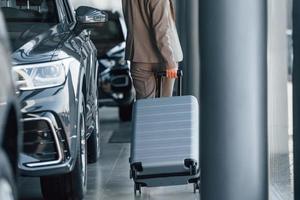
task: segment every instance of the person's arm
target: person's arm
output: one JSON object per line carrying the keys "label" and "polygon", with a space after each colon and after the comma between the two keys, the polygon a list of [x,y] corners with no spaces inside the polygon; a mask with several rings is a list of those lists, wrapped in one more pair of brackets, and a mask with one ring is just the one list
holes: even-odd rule
{"label": "person's arm", "polygon": [[154,30],[155,37],[157,46],[161,54],[161,55],[165,62],[167,71],[174,71],[178,69],[178,64],[175,59],[173,50],[172,48],[170,36],[172,29],[170,22],[170,20],[172,17],[169,0],[150,0],[150,6],[152,17],[152,26]]}

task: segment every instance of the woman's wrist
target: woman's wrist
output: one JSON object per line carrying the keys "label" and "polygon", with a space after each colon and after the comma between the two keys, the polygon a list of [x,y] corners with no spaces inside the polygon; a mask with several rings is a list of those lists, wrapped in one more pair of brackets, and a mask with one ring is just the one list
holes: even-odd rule
{"label": "woman's wrist", "polygon": [[167,70],[178,69],[179,67],[177,62],[173,63],[170,63],[166,65],[166,68]]}
{"label": "woman's wrist", "polygon": [[169,78],[177,78],[178,68],[174,68],[172,69],[167,69],[166,72],[166,77]]}

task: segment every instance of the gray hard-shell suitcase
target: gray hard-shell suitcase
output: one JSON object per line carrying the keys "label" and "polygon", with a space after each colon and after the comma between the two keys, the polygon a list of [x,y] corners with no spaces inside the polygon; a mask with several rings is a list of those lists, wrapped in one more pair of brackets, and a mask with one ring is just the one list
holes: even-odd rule
{"label": "gray hard-shell suitcase", "polygon": [[141,187],[152,187],[163,186],[182,185],[190,183],[194,183],[194,192],[199,189],[200,179],[199,154],[199,108],[197,99],[192,96],[177,96],[179,97],[158,98],[154,99],[138,100],[135,104],[134,108],[133,131],[130,162],[131,168],[131,176],[135,183],[134,192],[139,191],[141,194]]}

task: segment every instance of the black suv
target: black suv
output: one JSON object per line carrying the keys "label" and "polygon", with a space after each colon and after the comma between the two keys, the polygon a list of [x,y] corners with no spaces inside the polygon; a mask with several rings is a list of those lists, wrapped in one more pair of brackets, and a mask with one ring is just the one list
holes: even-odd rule
{"label": "black suv", "polygon": [[13,82],[11,65],[9,57],[9,49],[8,40],[4,23],[2,16],[1,9],[0,12],[0,58],[1,62],[0,69],[0,199],[16,199],[16,191],[15,180],[17,179],[18,171],[18,158],[22,140],[22,129],[20,123],[19,103],[16,96],[16,89]]}
{"label": "black suv", "polygon": [[90,33],[88,29],[94,26],[102,26],[103,22],[107,21],[107,15],[101,11],[88,7],[80,7],[74,12],[69,0],[9,0],[1,5],[7,24],[13,51],[12,55],[13,69],[18,78],[17,85],[20,90],[21,108],[24,126],[24,153],[21,154],[19,166],[23,175],[28,176],[41,176],[41,188],[45,199],[82,199],[86,190],[87,182],[87,162],[96,162],[100,153],[100,142],[98,112],[98,100],[97,76],[98,72],[97,51],[90,38]]}

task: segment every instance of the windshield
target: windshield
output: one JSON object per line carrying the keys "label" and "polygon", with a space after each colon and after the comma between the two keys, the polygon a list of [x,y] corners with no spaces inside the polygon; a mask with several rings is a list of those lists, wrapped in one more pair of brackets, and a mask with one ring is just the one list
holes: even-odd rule
{"label": "windshield", "polygon": [[58,23],[58,17],[55,0],[1,0],[0,3],[1,9],[4,15],[6,23],[12,46],[14,50],[18,48],[27,42],[34,37],[48,30],[54,25]]}

